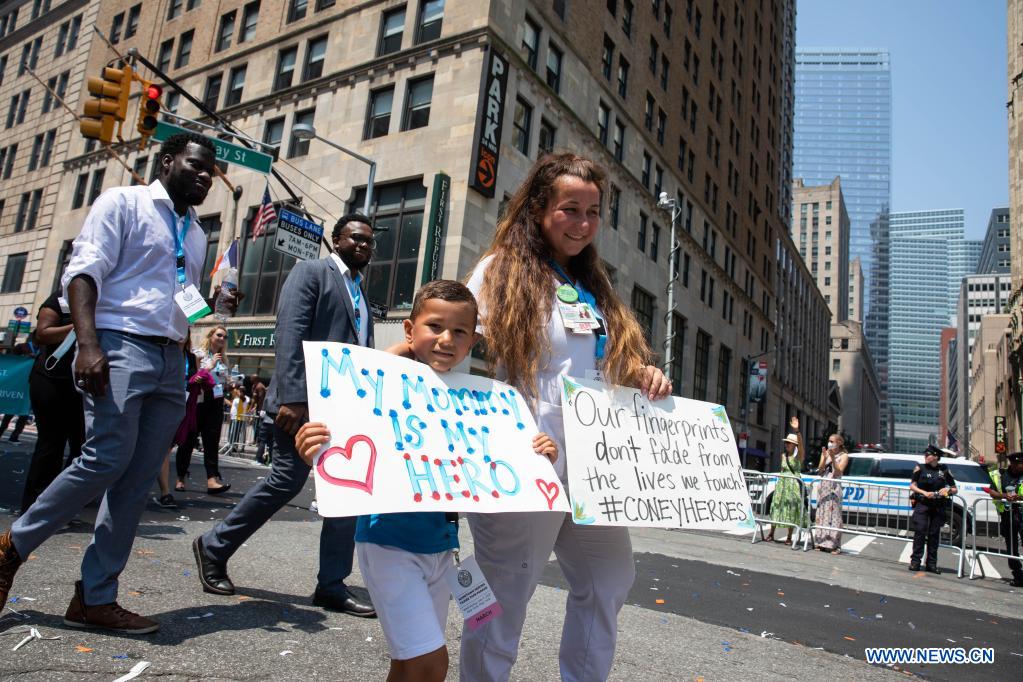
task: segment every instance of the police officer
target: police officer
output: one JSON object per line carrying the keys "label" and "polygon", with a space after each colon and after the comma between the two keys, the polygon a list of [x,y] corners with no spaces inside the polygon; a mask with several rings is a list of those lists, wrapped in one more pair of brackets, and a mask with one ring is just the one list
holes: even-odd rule
{"label": "police officer", "polygon": [[957,493],[956,484],[946,465],[939,464],[943,452],[935,446],[928,446],[924,455],[924,464],[915,468],[911,478],[910,491],[915,502],[912,515],[912,521],[914,529],[913,550],[909,567],[909,571],[919,571],[925,543],[927,547],[926,571],[940,575],[940,570],[937,566],[937,552],[940,539],[940,531],[945,522],[948,496]]}
{"label": "police officer", "polygon": [[[990,473],[993,485],[990,494],[1000,515],[1000,531],[1006,542],[1007,553],[1019,557],[1021,540],[1023,536],[1023,452],[1011,453],[1007,458],[1010,465],[1003,474],[996,469]],[[1017,559],[1009,559],[1008,563],[1013,575],[1010,585],[1023,588],[1023,564]]]}

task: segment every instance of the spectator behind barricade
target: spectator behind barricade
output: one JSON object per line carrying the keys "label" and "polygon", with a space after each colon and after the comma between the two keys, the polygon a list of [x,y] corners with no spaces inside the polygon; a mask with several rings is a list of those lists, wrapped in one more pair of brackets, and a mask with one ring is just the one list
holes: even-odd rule
{"label": "spectator behind barricade", "polygon": [[257,375],[251,375],[250,380],[251,387],[250,392],[252,400],[251,412],[253,417],[249,420],[252,426],[251,443],[258,443],[260,440],[260,420],[263,410],[263,405],[266,395],[266,383]]}
{"label": "spectator behind barricade", "polygon": [[[30,415],[26,414],[22,415],[5,414],[0,422],[0,438],[3,434],[12,420],[17,417],[14,428],[9,438],[9,442],[16,444],[20,442],[20,436],[29,420]],[[13,348],[12,353],[15,355],[26,356],[30,356],[34,354],[31,346],[27,343],[18,343]]]}
{"label": "spectator behind barricade", "polygon": [[30,396],[37,429],[37,439],[26,479],[20,509],[25,510],[71,461],[80,455],[84,434],[84,414],[81,395],[75,388],[72,375],[72,363],[75,351],[75,342],[70,313],[61,308],[58,289],[42,305],[37,315],[37,325],[34,336],[41,346],[29,378]]}
{"label": "spectator behind barricade", "polygon": [[249,409],[250,399],[246,394],[243,386],[236,386],[232,392],[232,399],[230,411],[230,417],[231,419],[229,437],[229,443],[233,445],[241,443],[243,439],[245,419]]}
{"label": "spectator behind barricade", "polygon": [[[804,521],[804,498],[799,478],[801,470],[804,447],[799,427],[798,417],[793,416],[790,420],[790,427],[793,432],[787,435],[783,440],[785,450],[782,454],[781,469],[772,498],[770,516],[772,522],[789,524],[787,537],[783,544],[791,545],[794,526],[802,528]],[[772,525],[766,540],[774,542],[775,525]]]}
{"label": "spectator behind barricade", "polygon": [[815,525],[822,526],[813,530],[813,538],[816,549],[834,554],[840,554],[842,519],[842,487],[839,482],[848,465],[848,454],[845,449],[844,438],[838,434],[832,434],[828,439],[826,447],[822,448],[817,472],[820,477],[817,499],[817,509]]}
{"label": "spectator behind barricade", "polygon": [[206,385],[201,395],[197,397],[196,420],[197,436],[186,440],[178,447],[176,462],[177,478],[175,490],[183,493],[186,489],[185,480],[188,476],[191,457],[198,439],[202,439],[204,467],[207,478],[207,494],[218,495],[228,491],[231,486],[222,482],[219,466],[219,452],[224,414],[225,385],[228,380],[228,369],[226,353],[227,329],[222,326],[214,326],[207,331],[194,353],[199,369],[205,369],[214,379],[213,385]]}
{"label": "spectator behind barricade", "polygon": [[937,553],[940,542],[940,531],[946,520],[949,496],[957,493],[956,483],[947,466],[939,462],[944,451],[930,444],[924,454],[924,464],[916,466],[911,477],[910,488],[913,507],[912,524],[914,529],[913,546],[909,567],[909,571],[919,571],[926,543],[926,556],[925,571],[937,574],[941,572],[937,565]]}
{"label": "spectator behind barricade", "polygon": [[[1023,452],[1016,452],[1007,456],[1008,466],[1004,473],[995,468],[990,474],[993,484],[991,488],[985,489],[992,497],[1000,518],[1000,533],[1005,540],[1007,554],[1020,557],[1020,548],[1023,543]],[[1018,559],[1009,559],[1008,564],[1013,576],[1010,585],[1023,588],[1023,563]]]}

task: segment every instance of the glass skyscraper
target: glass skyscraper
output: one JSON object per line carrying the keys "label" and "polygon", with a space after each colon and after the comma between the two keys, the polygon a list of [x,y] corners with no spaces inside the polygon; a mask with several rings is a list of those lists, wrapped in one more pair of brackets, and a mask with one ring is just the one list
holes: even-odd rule
{"label": "glass skyscraper", "polygon": [[850,222],[850,260],[859,256],[864,274],[864,309],[868,313],[871,305],[871,282],[878,277],[875,267],[875,240],[871,234],[871,226],[882,210],[890,205],[890,182],[892,147],[892,107],[891,78],[888,52],[880,49],[796,49],[793,178],[803,178],[806,185],[822,185],[831,183],[836,175],[841,177],[842,189]]}
{"label": "glass skyscraper", "polygon": [[940,383],[940,329],[949,326],[954,313],[962,278],[975,271],[983,242],[964,239],[965,222],[963,209],[889,213],[888,221],[889,229],[888,404],[894,416],[895,452],[920,453],[937,433],[939,421]]}

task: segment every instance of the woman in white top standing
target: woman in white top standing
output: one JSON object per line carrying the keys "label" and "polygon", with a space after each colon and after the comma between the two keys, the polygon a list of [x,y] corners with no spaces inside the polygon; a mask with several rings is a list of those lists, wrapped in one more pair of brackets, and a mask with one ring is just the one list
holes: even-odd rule
{"label": "woman in white top standing", "polygon": [[[647,364],[652,354],[638,322],[616,294],[593,244],[599,225],[606,184],[606,172],[590,160],[569,153],[541,157],[510,201],[490,249],[471,275],[468,286],[478,298],[487,354],[499,377],[517,387],[532,408],[541,430],[551,435],[565,453],[559,374],[593,378],[599,370],[608,383],[639,387],[654,400],[670,395],[671,384],[660,370]],[[628,529],[621,527],[574,525],[570,513],[520,513],[469,514],[477,558],[504,612],[476,630],[464,629],[461,648],[461,677],[466,680],[508,680],[516,657],[527,605],[553,549],[570,587],[559,657],[562,680],[606,679],[613,659],[617,630],[617,615],[633,583],[634,567]],[[564,457],[554,464],[563,486],[567,478]],[[601,322],[596,331],[584,328],[594,316]]]}
{"label": "woman in white top standing", "polygon": [[[204,390],[197,405],[197,436],[202,438],[204,461],[207,479],[207,494],[216,495],[226,492],[231,486],[222,482],[219,469],[219,452],[221,433],[224,416],[224,397],[229,374],[226,353],[227,329],[222,326],[215,326],[209,330],[194,353],[200,369],[208,370],[216,382],[211,389]],[[183,492],[196,437],[193,436],[178,448],[176,459],[177,481],[175,490]]]}

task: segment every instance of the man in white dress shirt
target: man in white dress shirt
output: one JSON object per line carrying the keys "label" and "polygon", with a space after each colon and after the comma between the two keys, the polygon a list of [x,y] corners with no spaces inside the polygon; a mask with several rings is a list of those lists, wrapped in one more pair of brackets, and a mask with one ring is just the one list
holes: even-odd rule
{"label": "man in white dress shirt", "polygon": [[116,601],[119,576],[129,558],[138,522],[153,483],[185,409],[185,364],[181,345],[188,331],[189,316],[200,312],[186,303],[196,300],[207,241],[193,209],[204,201],[211,186],[216,150],[208,139],[193,133],[171,136],[160,148],[160,179],[148,185],[107,189],[94,203],[77,238],[62,284],[70,307],[78,344],[74,365],[75,382],[83,394],[87,436],[80,455],[0,537],[0,604],[5,603],[15,572],[28,555],[75,516],[89,501],[102,496],[92,540],[84,555],[81,574],[63,622],[69,626],[102,628],[135,635],[157,631],[159,623],[121,608]]}

